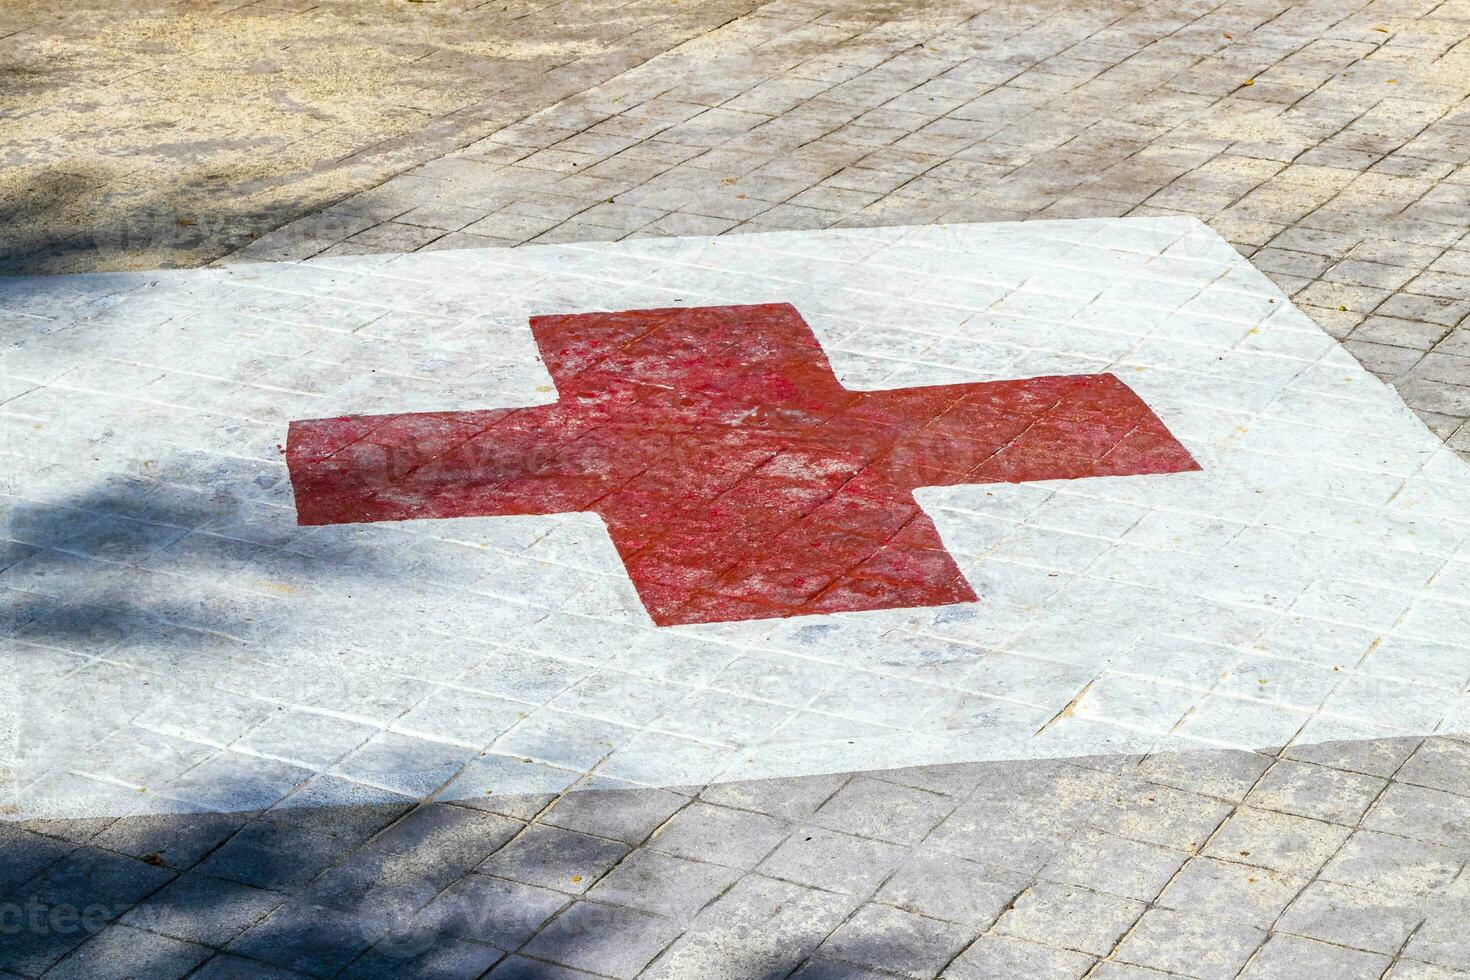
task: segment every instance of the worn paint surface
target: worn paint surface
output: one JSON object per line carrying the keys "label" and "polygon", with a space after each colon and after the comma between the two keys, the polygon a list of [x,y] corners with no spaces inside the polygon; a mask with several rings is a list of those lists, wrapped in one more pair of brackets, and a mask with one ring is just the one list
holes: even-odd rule
{"label": "worn paint surface", "polygon": [[561,397],[552,405],[498,410],[345,417],[292,422],[287,452],[300,524],[313,525],[395,520],[594,511],[605,519],[613,542],[654,622],[665,625],[948,604],[977,599],[911,491],[919,487],[1162,473],[1199,469],[1190,454],[1137,396],[1111,373],[859,392],[842,387],[809,326],[788,303],[536,317],[531,328]]}

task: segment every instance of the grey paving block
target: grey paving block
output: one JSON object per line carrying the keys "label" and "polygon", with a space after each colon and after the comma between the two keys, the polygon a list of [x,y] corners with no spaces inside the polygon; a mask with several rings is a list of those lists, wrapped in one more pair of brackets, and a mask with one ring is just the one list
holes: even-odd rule
{"label": "grey paving block", "polygon": [[1076,815],[1060,816],[1032,804],[984,800],[973,800],[962,804],[931,833],[925,845],[986,865],[1033,876],[1052,859],[1067,839],[1083,827],[1083,817]]}
{"label": "grey paving block", "polygon": [[452,935],[509,950],[517,949],[568,902],[568,897],[563,893],[502,879],[471,874],[449,886],[428,905],[423,914],[424,918],[436,927]]}
{"label": "grey paving block", "polygon": [[819,949],[823,955],[864,966],[921,978],[935,977],[957,955],[974,941],[978,932],[973,928],[940,921],[887,906],[867,905],[832,933]]}
{"label": "grey paving block", "polygon": [[1246,802],[1253,806],[1351,826],[1356,824],[1387,782],[1380,777],[1371,776],[1282,759],[1272,767],[1252,790]]}
{"label": "grey paving block", "polygon": [[488,980],[586,980],[595,976],[583,971],[518,956],[513,956],[504,960],[488,974]]}
{"label": "grey paving block", "polygon": [[1070,884],[1121,897],[1147,901],[1154,899],[1189,857],[1186,852],[1131,840],[1098,830],[1087,830],[1072,836],[1038,874],[1042,879]]}
{"label": "grey paving block", "polygon": [[649,912],[680,922],[688,922],[702,908],[721,894],[740,877],[741,872],[725,866],[682,859],[650,850],[638,850],[629,855],[587,894],[590,899]]}
{"label": "grey paving block", "polygon": [[711,804],[765,814],[788,820],[800,820],[809,816],[844,785],[851,778],[846,773],[796,779],[771,779],[717,783],[702,789],[700,799]]}
{"label": "grey paving block", "polygon": [[198,870],[206,874],[265,889],[291,890],[300,887],[337,862],[349,849],[349,844],[330,836],[294,827],[283,822],[262,820],[249,823],[198,864]]}
{"label": "grey paving block", "polygon": [[859,895],[871,894],[902,860],[904,849],[895,845],[809,826],[806,830],[799,828],[758,867],[762,873],[797,883],[846,894]]}
{"label": "grey paving block", "polygon": [[4,859],[0,864],[0,894],[10,895],[20,888],[30,879],[48,866],[72,851],[76,845],[9,825],[0,825],[0,854]]}
{"label": "grey paving block", "polygon": [[294,901],[277,909],[264,919],[246,930],[228,945],[228,952],[313,976],[330,976],[352,961],[379,936],[386,924],[383,920]]}
{"label": "grey paving block", "polygon": [[222,953],[210,959],[191,976],[205,980],[298,980],[308,974],[285,970],[259,961]]}
{"label": "grey paving block", "polygon": [[1409,896],[1425,896],[1452,880],[1460,870],[1462,858],[1456,851],[1437,845],[1365,830],[1356,831],[1320,873],[1322,879],[1371,890]]}
{"label": "grey paving block", "polygon": [[1241,973],[1240,977],[1264,980],[1285,980],[1303,977],[1332,977],[1344,980],[1376,980],[1382,976],[1390,963],[1389,957],[1296,937],[1279,935],[1271,937]]}
{"label": "grey paving block", "polygon": [[208,946],[224,946],[239,933],[264,917],[285,901],[284,896],[226,880],[192,872],[176,880],[127,913],[120,922],[125,925]]}
{"label": "grey paving block", "polygon": [[95,921],[108,921],[120,915],[135,903],[174,878],[174,872],[164,868],[90,847],[83,847],[74,850],[54,863],[25,886],[22,895],[44,905],[71,907]]}
{"label": "grey paving block", "polygon": [[1309,883],[1276,922],[1275,928],[1280,931],[1339,945],[1386,953],[1397,952],[1424,918],[1424,903],[1418,900],[1377,892],[1372,892],[1320,880]]}
{"label": "grey paving block", "polygon": [[1464,924],[1470,904],[1466,897],[1466,889],[1458,881],[1451,888],[1452,893],[1444,901],[1431,903],[1424,922],[1411,938],[1403,951],[1403,956],[1457,970],[1470,971],[1470,936],[1466,935]]}
{"label": "grey paving block", "polygon": [[383,832],[373,843],[372,847],[385,853],[410,856],[417,862],[431,867],[468,870],[499,850],[522,829],[523,823],[513,819],[453,805],[429,804],[414,810]]}
{"label": "grey paving block", "polygon": [[157,856],[169,867],[183,869],[191,867],[239,829],[246,819],[243,815],[224,813],[201,813],[125,817],[116,821],[93,840],[97,846],[138,858]]}
{"label": "grey paving block", "polygon": [[1264,931],[1247,925],[1165,909],[1151,909],[1142,916],[1134,929],[1119,945],[1112,957],[1126,963],[1209,980],[1222,980],[1235,976],[1266,938]]}
{"label": "grey paving block", "polygon": [[542,825],[533,825],[522,835],[487,858],[478,869],[483,873],[572,894],[583,893],[610,870],[630,850],[623,844]]}
{"label": "grey paving block", "polygon": [[579,901],[560,915],[523,949],[526,955],[619,978],[633,977],[678,935],[680,928],[666,920],[628,909]]}
{"label": "grey paving block", "polygon": [[1290,746],[1283,753],[1287,758],[1380,777],[1390,777],[1413,752],[1421,740],[1416,738],[1395,739],[1339,740]]}
{"label": "grey paving block", "polygon": [[889,972],[880,972],[862,967],[849,962],[825,959],[814,959],[808,961],[791,976],[791,980],[889,980],[894,975]]}
{"label": "grey paving block", "polygon": [[930,917],[980,928],[988,927],[1032,881],[1028,876],[969,862],[950,854],[926,848],[917,848],[909,854],[878,892],[876,900]]}
{"label": "grey paving block", "polygon": [[483,975],[504,956],[502,951],[478,944],[436,936],[428,949],[421,951],[391,947],[386,950],[375,948],[368,950],[337,975],[345,980],[395,980],[406,977],[423,978],[427,980],[472,980]]}
{"label": "grey paving block", "polygon": [[944,976],[953,980],[1075,980],[1084,976],[1096,961],[1094,957],[1079,952],[1059,949],[1008,937],[987,935],[981,938],[951,963]]}
{"label": "grey paving block", "polygon": [[1020,894],[994,927],[996,933],[1102,956],[1107,954],[1142,914],[1145,908],[1143,903],[1078,887],[1040,882]]}
{"label": "grey paving block", "polygon": [[791,831],[788,824],[770,816],[696,802],[677,813],[649,842],[648,846],[680,857],[717,863],[739,868],[751,868],[772,852]]}
{"label": "grey paving block", "polygon": [[1387,788],[1360,823],[1364,828],[1461,849],[1470,841],[1470,798],[1425,787],[1395,782]]}
{"label": "grey paving block", "polygon": [[212,955],[212,951],[204,946],[188,943],[140,930],[118,925],[103,930],[48,971],[47,975],[64,980],[173,980],[187,975]]}
{"label": "grey paving block", "polygon": [[630,787],[614,789],[578,789],[561,797],[539,821],[573,831],[616,840],[632,845],[640,844],[688,800],[684,797],[666,790]]}
{"label": "grey paving block", "polygon": [[922,839],[955,808],[956,802],[949,797],[856,776],[844,785],[816,811],[814,821],[825,827],[851,834],[899,843],[914,843]]}
{"label": "grey paving block", "polygon": [[1272,764],[1272,757],[1259,753],[1226,750],[1217,752],[1168,752],[1151,755],[1140,763],[1134,774],[1148,781],[1186,791],[1232,801],[1239,801],[1247,794]]}
{"label": "grey paving block", "polygon": [[1268,929],[1285,908],[1307,884],[1308,878],[1289,875],[1249,865],[1200,857],[1188,862],[1157,899],[1159,906]]}
{"label": "grey paving block", "polygon": [[1286,873],[1312,875],[1340,848],[1350,833],[1348,829],[1316,820],[1242,806],[1232,814],[1205,847],[1204,854],[1230,861],[1236,861]]}
{"label": "grey paving block", "polygon": [[1119,786],[1116,795],[1102,803],[1091,821],[1091,826],[1134,839],[1176,849],[1199,848],[1230,813],[1230,804],[1212,798],[1151,783],[1134,781]]}
{"label": "grey paving block", "polygon": [[739,980],[749,976],[786,975],[804,962],[818,946],[853,910],[856,900],[750,873],[736,882],[734,886],[698,915],[695,921],[645,972],[649,980],[678,980],[692,976]]}
{"label": "grey paving block", "polygon": [[1470,973],[1451,969],[1410,959],[1398,959],[1385,976],[1385,980],[1464,980]]}

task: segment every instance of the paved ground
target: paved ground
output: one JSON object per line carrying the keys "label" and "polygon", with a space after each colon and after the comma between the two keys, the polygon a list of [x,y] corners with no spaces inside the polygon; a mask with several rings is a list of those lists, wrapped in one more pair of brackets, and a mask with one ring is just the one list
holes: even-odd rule
{"label": "paved ground", "polygon": [[53,272],[193,266],[212,260],[302,213],[312,211],[497,130],[751,9],[740,0],[639,0],[582,4],[536,0],[409,0],[402,2],[259,0],[226,3],[179,0],[55,4],[15,0],[0,13],[0,272]]}
{"label": "paved ground", "polygon": [[240,258],[615,238],[636,234],[712,234],[726,231],[1056,217],[1185,214],[1201,218],[1237,246],[1378,375],[1394,382],[1409,404],[1458,449],[1470,449],[1469,342],[1454,327],[1470,314],[1470,259],[1459,245],[1470,222],[1470,45],[1470,14],[1464,3],[1024,3],[791,3],[772,4],[468,147],[265,237],[240,253]]}
{"label": "paved ground", "polygon": [[[1367,976],[1469,966],[1458,933],[1470,846],[1465,755],[1469,471],[1418,420],[1226,243],[1186,218],[805,233],[341,258],[200,272],[11,280],[3,291],[10,329],[26,339],[9,357],[10,545],[0,577],[18,630],[4,675],[14,712],[7,965],[23,974],[80,975],[258,971],[261,962],[313,976],[352,971],[438,975],[514,975],[689,976],[827,975],[1075,976],[1158,966],[1184,976]],[[919,497],[981,601],[904,598],[856,613],[727,605],[684,626],[654,626],[665,591],[631,587],[654,570],[584,516],[459,516],[460,482],[406,484],[423,462],[358,454],[336,487],[317,478],[316,422],[278,449],[288,419],[543,401],[597,396],[569,385],[582,349],[571,335],[535,354],[526,316],[602,305],[699,307],[783,298],[796,304],[846,388],[873,389],[1108,371],[1130,384],[1201,468],[998,485],[979,470]],[[802,489],[822,478],[786,469],[769,485],[760,469],[715,486],[722,509]],[[710,591],[770,603],[772,567]],[[321,494],[370,508],[382,481],[398,515],[320,511]],[[912,446],[908,465],[956,465],[965,448],[945,443],[935,458]],[[654,507],[641,466],[612,472]],[[655,360],[622,362],[621,373],[662,378]],[[865,579],[897,589],[906,564]],[[478,513],[528,512],[492,496]]]}
{"label": "paved ground", "polygon": [[[1252,690],[1243,670],[1216,693],[1253,710],[1208,717],[1204,737],[1255,751],[1149,743],[1030,761],[984,761],[713,783],[664,775],[649,787],[584,773],[595,745],[544,732],[490,782],[511,790],[422,802],[474,739],[450,732],[460,714],[423,711],[402,725],[415,739],[360,749],[359,729],[386,729],[404,692],[344,683],[320,657],[231,664],[269,709],[291,708],[289,725],[212,694],[188,711],[145,712],[205,662],[230,664],[254,617],[299,586],[303,557],[281,559],[280,476],[249,493],[209,493],[260,465],[310,395],[352,393],[344,410],[444,409],[405,382],[376,408],[384,376],[353,388],[362,371],[438,377],[440,360],[404,365],[369,348],[420,342],[433,293],[405,319],[379,319],[345,373],[244,359],[168,382],[181,341],[198,367],[225,347],[301,356],[289,330],[359,328],[346,303],[263,305],[170,328],[145,301],[113,318],[176,347],[113,348],[83,326],[68,353],[112,361],[7,357],[7,450],[65,465],[10,469],[11,507],[6,586],[23,590],[4,701],[66,751],[106,725],[130,726],[46,787],[56,813],[0,824],[0,967],[24,976],[306,976],[679,977],[1380,977],[1431,980],[1470,976],[1470,758],[1443,699],[1465,693],[1464,620],[1442,619],[1438,645],[1395,646],[1380,592],[1339,588],[1314,614],[1342,631],[1264,647],[1290,691]],[[211,72],[223,46],[311,36],[363,7],[180,9],[193,20],[117,19],[127,59],[40,58],[65,44],[37,11],[10,10],[7,44],[49,79],[14,88],[9,162],[11,267],[28,271],[200,264],[278,224],[228,261],[770,229],[1112,215],[1193,215],[1218,230],[1461,453],[1470,448],[1466,358],[1470,14],[1464,4],[935,4],[623,7],[629,21],[558,7],[414,5],[415,17],[480,18],[518,74],[439,70],[434,58],[481,57],[440,46],[411,62],[394,51],[395,24],[369,23],[359,55],[313,96],[323,129],[267,113],[273,87],[229,118]],[[160,382],[140,403],[229,409],[248,432],[249,452],[213,461],[145,452],[162,416],[79,401],[79,391],[125,393]],[[1351,648],[1385,678],[1326,713],[1354,723],[1325,744],[1260,722],[1328,693],[1314,677]],[[210,127],[188,155],[115,118],[134,67],[161,73],[154,123],[197,110]],[[149,23],[196,24],[204,37],[164,77]],[[1334,482],[1331,497],[1369,492],[1390,447],[1347,440],[1355,482]],[[390,560],[370,537],[326,539],[305,568]],[[419,657],[473,671],[463,644],[414,642],[372,668],[393,671]],[[525,50],[550,19],[575,24],[594,51]],[[244,193],[196,179],[222,161],[270,171]],[[1314,553],[1343,572],[1388,567],[1329,537]],[[1051,671],[1000,697],[1044,707],[1069,676]],[[1032,543],[1009,558],[1046,576],[1077,558]],[[48,332],[11,292],[3,326],[14,337]],[[22,715],[23,696],[90,671],[95,685],[51,688],[46,713]],[[1405,527],[1458,534],[1465,513],[1435,509]],[[1386,537],[1401,575],[1437,546]],[[95,298],[108,283],[59,279],[38,294]],[[364,792],[321,780],[352,752]],[[362,651],[361,636],[342,628],[307,649]],[[1363,436],[1382,420],[1338,412],[1327,427]],[[400,581],[421,577],[425,564],[395,551],[388,568]],[[426,158],[433,161],[319,212],[314,209]],[[106,316],[107,303],[63,313],[64,327]],[[95,236],[89,193],[101,186],[108,220]],[[871,697],[835,714],[878,724]],[[181,583],[203,576],[231,583],[206,597]],[[379,614],[444,615],[442,599]],[[262,378],[276,404],[242,402]],[[255,124],[272,152],[236,141]],[[226,438],[230,427],[198,426],[190,439]],[[1168,703],[1114,701],[1148,717]],[[371,587],[339,570],[333,591]],[[53,435],[63,455],[28,448]],[[537,556],[564,562],[565,543]]]}

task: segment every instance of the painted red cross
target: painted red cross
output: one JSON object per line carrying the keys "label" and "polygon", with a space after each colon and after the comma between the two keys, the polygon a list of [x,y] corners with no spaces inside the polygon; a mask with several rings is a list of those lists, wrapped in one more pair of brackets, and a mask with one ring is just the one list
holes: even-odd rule
{"label": "painted red cross", "polygon": [[301,525],[431,518],[595,511],[600,517],[654,623],[668,625],[975,601],[974,593],[911,493],[916,487],[1179,472],[1199,466],[1135,392],[1109,373],[862,392],[841,387],[811,329],[790,304],[537,316],[530,325],[560,397],[555,403],[531,407],[333,418],[291,422],[286,452]]}

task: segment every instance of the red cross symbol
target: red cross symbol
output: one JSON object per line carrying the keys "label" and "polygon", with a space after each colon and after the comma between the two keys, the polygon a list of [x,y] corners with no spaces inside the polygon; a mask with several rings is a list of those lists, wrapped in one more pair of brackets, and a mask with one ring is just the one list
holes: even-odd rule
{"label": "red cross symbol", "polygon": [[911,493],[917,487],[1180,472],[1200,468],[1137,394],[1110,373],[858,392],[841,387],[811,329],[789,304],[541,316],[531,319],[532,332],[560,395],[556,403],[531,407],[333,418],[291,422],[286,453],[301,525],[431,518],[595,512],[602,517],[625,567],[655,624],[668,625],[966,602],[977,598]]}

